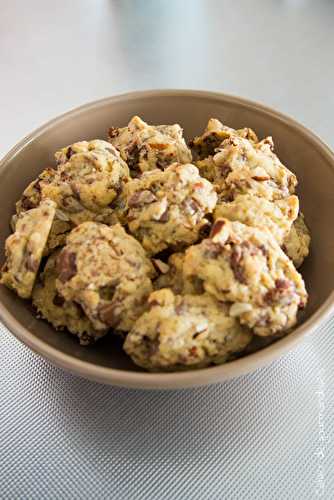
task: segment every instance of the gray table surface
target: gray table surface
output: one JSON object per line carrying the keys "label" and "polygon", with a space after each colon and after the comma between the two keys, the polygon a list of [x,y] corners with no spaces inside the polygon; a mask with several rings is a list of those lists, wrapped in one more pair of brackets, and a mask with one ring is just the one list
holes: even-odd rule
{"label": "gray table surface", "polygon": [[[231,382],[194,390],[175,392],[147,392],[117,389],[96,384],[71,376],[55,368],[20,344],[0,324],[0,498],[64,498],[167,499],[180,498],[295,499],[334,498],[333,420],[334,416],[334,345],[332,320],[320,331],[311,336],[297,349],[269,367]],[[0,12],[0,155],[4,154],[17,140],[50,118],[88,101],[109,95],[137,89],[156,88],[191,88],[223,91],[263,102],[291,115],[320,135],[329,145],[334,146],[334,95],[331,90],[334,79],[334,2],[303,0],[242,1],[158,0],[60,0],[53,2],[38,0],[1,0]]]}

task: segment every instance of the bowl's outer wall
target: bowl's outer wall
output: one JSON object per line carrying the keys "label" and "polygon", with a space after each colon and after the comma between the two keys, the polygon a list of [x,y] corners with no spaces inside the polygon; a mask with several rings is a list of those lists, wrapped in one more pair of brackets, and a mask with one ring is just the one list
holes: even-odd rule
{"label": "bowl's outer wall", "polygon": [[[0,233],[1,262],[3,258],[4,242],[9,233],[9,223],[16,202],[24,188],[47,166],[54,165],[53,153],[58,149],[79,140],[101,138],[106,138],[109,126],[124,126],[135,113],[153,124],[180,123],[184,128],[187,139],[201,133],[210,117],[216,117],[228,125],[236,128],[247,126],[253,128],[260,137],[272,135],[277,153],[283,162],[298,175],[299,182],[298,191],[301,201],[301,206],[312,234],[311,255],[302,269],[310,296],[309,304],[302,318],[303,322],[312,315],[333,291],[334,277],[334,232],[332,228],[332,210],[334,198],[334,181],[333,158],[317,139],[293,122],[253,103],[226,96],[208,93],[179,91],[179,92],[158,91],[150,93],[137,93],[108,99],[73,111],[43,127],[20,149],[4,161],[0,172],[1,206]],[[42,321],[36,320],[31,313],[31,308],[4,287],[0,287],[0,300],[10,314],[18,320],[23,327],[51,346],[78,359],[102,366],[127,370],[140,371],[125,356],[118,345],[114,345],[112,339],[106,338],[90,350],[80,347],[75,339],[64,333],[55,334],[54,330]],[[217,379],[228,377],[229,366],[219,367]],[[243,367],[240,372],[248,371]]]}

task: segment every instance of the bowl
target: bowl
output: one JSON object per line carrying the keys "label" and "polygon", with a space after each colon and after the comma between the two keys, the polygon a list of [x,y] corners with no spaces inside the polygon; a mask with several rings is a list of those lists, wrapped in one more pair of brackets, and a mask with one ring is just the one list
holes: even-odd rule
{"label": "bowl", "polygon": [[173,389],[198,386],[225,380],[247,373],[267,364],[295,347],[309,334],[321,326],[333,309],[334,299],[334,233],[332,229],[332,212],[334,204],[334,155],[326,145],[314,134],[290,118],[265,106],[240,98],[212,92],[185,90],[156,90],[130,93],[93,102],[69,112],[49,122],[25,138],[7,154],[0,164],[0,194],[1,204],[0,239],[1,263],[3,259],[4,242],[10,231],[9,222],[16,202],[26,185],[38,175],[46,166],[54,164],[53,153],[61,147],[79,140],[99,138],[105,138],[109,126],[124,126],[135,113],[149,123],[158,124],[181,123],[187,139],[201,133],[210,117],[217,117],[233,128],[252,127],[260,137],[272,134],[278,155],[284,164],[298,175],[299,182],[298,191],[301,201],[301,207],[312,234],[311,253],[301,269],[310,295],[308,305],[292,333],[259,351],[223,365],[192,371],[169,373],[147,373],[134,365],[121,349],[120,341],[112,336],[106,337],[90,348],[80,347],[76,338],[64,332],[57,332],[45,322],[35,318],[30,305],[2,286],[0,288],[0,319],[18,339],[54,364],[74,374],[103,383],[134,388],[146,388]]}

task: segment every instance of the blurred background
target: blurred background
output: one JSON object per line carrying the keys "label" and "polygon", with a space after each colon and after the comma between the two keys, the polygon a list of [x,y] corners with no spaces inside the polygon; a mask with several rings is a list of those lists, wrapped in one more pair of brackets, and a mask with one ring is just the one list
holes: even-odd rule
{"label": "blurred background", "polygon": [[42,0],[2,0],[0,16],[0,109],[5,125],[1,129],[0,154],[4,154],[17,140],[53,116],[91,100],[136,89],[163,88],[187,88],[217,90],[257,100],[292,115],[319,134],[333,146],[332,117],[334,109],[334,96],[331,90],[334,77],[333,51],[334,45],[334,2],[330,0],[236,0],[232,1],[216,0],[60,0],[53,2]]}

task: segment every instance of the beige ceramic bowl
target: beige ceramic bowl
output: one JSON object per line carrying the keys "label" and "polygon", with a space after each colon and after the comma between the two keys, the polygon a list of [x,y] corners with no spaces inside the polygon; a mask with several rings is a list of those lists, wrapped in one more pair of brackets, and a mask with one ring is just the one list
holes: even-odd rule
{"label": "beige ceramic bowl", "polygon": [[309,333],[320,327],[333,308],[334,296],[334,234],[332,221],[334,196],[334,154],[315,135],[288,117],[258,104],[239,98],[208,92],[172,90],[138,92],[109,98],[86,105],[59,117],[43,126],[15,146],[1,162],[0,171],[0,198],[1,202],[0,243],[2,262],[4,242],[9,233],[9,221],[14,209],[14,204],[24,188],[44,167],[53,163],[53,153],[62,146],[84,139],[105,138],[109,126],[124,126],[135,113],[145,120],[155,124],[181,123],[188,139],[202,131],[209,117],[217,117],[230,126],[237,128],[248,126],[253,128],[260,137],[272,134],[279,157],[298,176],[301,205],[312,234],[311,254],[302,269],[310,295],[309,303],[297,327],[291,334],[256,353],[220,366],[195,371],[165,374],[152,374],[144,372],[131,363],[112,336],[102,340],[92,348],[80,347],[75,338],[68,334],[57,332],[43,321],[35,319],[29,305],[4,287],[0,287],[0,318],[14,335],[36,352],[47,358],[53,363],[75,374],[104,383],[135,388],[178,388],[201,385],[225,380],[254,370],[270,362],[296,346]]}

